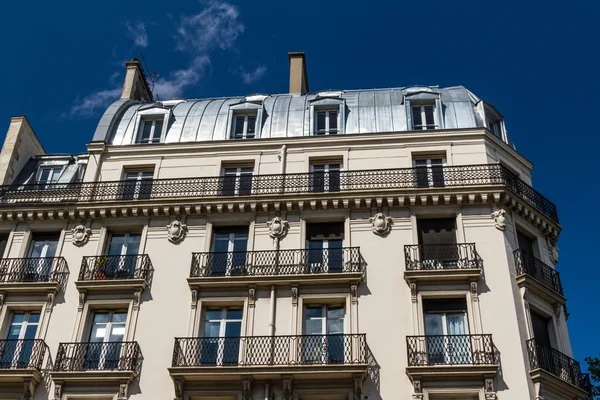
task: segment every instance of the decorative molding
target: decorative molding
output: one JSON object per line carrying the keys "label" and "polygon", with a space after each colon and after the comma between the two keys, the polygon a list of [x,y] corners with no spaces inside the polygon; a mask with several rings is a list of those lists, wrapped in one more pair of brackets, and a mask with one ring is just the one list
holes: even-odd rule
{"label": "decorative molding", "polygon": [[35,390],[36,383],[33,380],[29,379],[24,379],[23,382],[24,388],[23,396],[23,400],[30,400],[33,398],[33,394]]}
{"label": "decorative molding", "polygon": [[187,225],[182,223],[178,220],[173,220],[170,224],[166,226],[167,228],[167,237],[170,242],[175,243],[179,243],[185,238],[187,230]]}
{"label": "decorative molding", "polygon": [[133,297],[133,310],[138,312],[141,301],[141,297],[142,291],[140,290],[136,291],[135,290]]}
{"label": "decorative molding", "polygon": [[198,291],[197,289],[193,289],[192,291],[191,289],[191,306],[192,310],[195,310],[197,306],[198,298]]}
{"label": "decorative molding", "polygon": [[470,284],[470,290],[473,300],[474,301],[478,301],[478,282],[476,281],[471,281]]}
{"label": "decorative molding", "polygon": [[3,306],[5,301],[5,294],[4,292],[0,292],[0,310]]}
{"label": "decorative molding", "polygon": [[355,374],[353,375],[354,387],[354,391],[353,396],[354,394],[354,400],[362,400],[363,386],[363,384],[364,378],[362,374]]}
{"label": "decorative molding", "polygon": [[267,225],[269,229],[269,236],[274,239],[281,239],[286,236],[289,229],[289,225],[287,221],[282,220],[279,216],[275,216],[272,220],[267,222]]}
{"label": "decorative molding", "polygon": [[47,296],[46,303],[46,307],[45,311],[48,313],[50,313],[52,311],[54,303],[55,298],[55,294],[53,293],[48,293]]}
{"label": "decorative molding", "polygon": [[250,287],[248,290],[248,305],[250,308],[254,308],[255,307],[256,295],[256,288],[254,287]]}
{"label": "decorative molding", "polygon": [[71,230],[72,236],[72,243],[77,246],[83,246],[88,242],[91,235],[91,229],[82,224],[80,224]]}
{"label": "decorative molding", "polygon": [[84,307],[86,301],[87,295],[85,291],[80,291],[79,296],[78,311],[82,311]]}
{"label": "decorative molding", "polygon": [[298,304],[298,287],[296,286],[292,286],[291,288],[292,300],[292,304],[293,306],[297,306]]}
{"label": "decorative molding", "polygon": [[242,395],[242,400],[252,400],[252,385],[253,381],[251,377],[244,377],[242,381],[243,386]]}
{"label": "decorative molding", "polygon": [[417,303],[417,284],[413,282],[412,282],[408,285],[410,285],[411,297],[411,299],[413,303]]}
{"label": "decorative molding", "polygon": [[357,304],[358,302],[358,285],[356,284],[351,284],[350,287],[351,303],[353,304]]}
{"label": "decorative molding", "polygon": [[387,217],[382,213],[378,213],[374,216],[369,219],[372,225],[372,231],[376,234],[380,236],[384,236],[388,234],[391,230],[391,226],[393,222],[391,217]]}
{"label": "decorative molding", "polygon": [[61,400],[62,398],[63,387],[62,386],[62,382],[54,382],[54,400]]}
{"label": "decorative molding", "polygon": [[485,388],[484,386],[485,394],[485,400],[497,400],[496,391],[495,393],[494,386],[494,382],[493,378],[485,378]]}
{"label": "decorative molding", "polygon": [[129,386],[128,383],[121,383],[119,386],[118,400],[127,400],[128,386]]}
{"label": "decorative molding", "polygon": [[174,379],[173,377],[175,396],[175,400],[183,400],[184,394],[184,382],[183,378],[179,377],[175,377]]}
{"label": "decorative molding", "polygon": [[506,223],[507,219],[506,214],[506,210],[502,209],[499,209],[491,213],[491,217],[494,219],[495,225],[496,228],[502,231],[504,231],[506,227]]}
{"label": "decorative molding", "polygon": [[424,396],[422,390],[421,382],[420,379],[413,379],[413,394],[412,396],[413,400],[423,400]]}
{"label": "decorative molding", "polygon": [[292,386],[293,380],[291,376],[282,376],[282,384],[283,396],[283,400],[292,400],[293,390]]}
{"label": "decorative molding", "polygon": [[559,247],[554,244],[553,246],[552,244],[550,251],[550,255],[551,261],[555,264],[557,264],[559,261],[559,251],[560,251]]}

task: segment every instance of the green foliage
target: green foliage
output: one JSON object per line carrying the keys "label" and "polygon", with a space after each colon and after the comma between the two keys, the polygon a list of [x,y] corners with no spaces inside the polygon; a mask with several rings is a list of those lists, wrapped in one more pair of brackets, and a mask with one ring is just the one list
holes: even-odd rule
{"label": "green foliage", "polygon": [[588,369],[592,383],[593,388],[592,392],[594,396],[600,396],[600,357],[588,357],[584,359],[588,364]]}

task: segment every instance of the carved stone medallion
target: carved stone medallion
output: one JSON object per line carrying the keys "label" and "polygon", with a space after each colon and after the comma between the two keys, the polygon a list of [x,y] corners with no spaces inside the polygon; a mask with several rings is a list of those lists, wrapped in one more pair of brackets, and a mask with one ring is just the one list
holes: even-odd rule
{"label": "carved stone medallion", "polygon": [[507,219],[506,216],[506,212],[503,208],[498,210],[494,211],[491,215],[495,222],[495,227],[500,230],[504,231],[506,227],[506,223]]}
{"label": "carved stone medallion", "polygon": [[187,225],[183,224],[178,220],[173,220],[167,227],[167,237],[169,241],[173,243],[177,243],[183,240],[185,236],[187,229]]}
{"label": "carved stone medallion", "polygon": [[275,216],[271,221],[267,222],[269,229],[269,234],[271,238],[275,238],[280,239],[286,236],[289,228],[288,222],[283,220],[279,216]]}
{"label": "carved stone medallion", "polygon": [[370,222],[372,223],[372,229],[374,233],[378,235],[383,236],[387,234],[391,231],[392,217],[387,217],[382,213],[378,213],[374,215],[376,216],[370,218]]}
{"label": "carved stone medallion", "polygon": [[73,244],[77,246],[81,246],[85,245],[88,241],[91,234],[91,229],[86,227],[82,223],[71,230],[72,235],[73,239],[72,240]]}

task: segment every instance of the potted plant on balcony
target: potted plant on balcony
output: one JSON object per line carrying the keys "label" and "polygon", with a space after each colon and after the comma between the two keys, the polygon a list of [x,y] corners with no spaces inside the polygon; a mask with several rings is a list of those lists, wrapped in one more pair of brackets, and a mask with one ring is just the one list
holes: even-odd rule
{"label": "potted plant on balcony", "polygon": [[100,256],[95,259],[94,266],[91,276],[92,276],[94,280],[105,280],[107,276],[106,275],[106,265],[108,261],[108,257],[104,256]]}

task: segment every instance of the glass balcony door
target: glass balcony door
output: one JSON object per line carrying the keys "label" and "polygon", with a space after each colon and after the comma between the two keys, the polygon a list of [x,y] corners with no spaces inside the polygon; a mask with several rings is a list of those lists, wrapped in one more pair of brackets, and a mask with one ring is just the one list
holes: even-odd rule
{"label": "glass balcony door", "polygon": [[85,355],[84,364],[84,369],[89,370],[113,370],[118,369],[122,346],[126,328],[127,311],[108,311],[106,312],[96,312],[93,317],[90,333],[89,344]]}
{"label": "glass balcony door", "polygon": [[30,258],[40,258],[37,261],[25,264],[22,278],[24,282],[32,281],[36,282],[43,281],[48,281],[52,272],[52,268],[58,245],[59,235],[57,234],[34,234],[31,244],[29,255]]}
{"label": "glass balcony door", "polygon": [[0,350],[0,369],[17,368],[27,368],[29,364],[40,319],[40,312],[15,312],[12,317],[7,336],[7,341],[3,342],[4,344]]}
{"label": "glass balcony door", "polygon": [[229,168],[224,168],[221,180],[220,195],[225,196],[250,195],[252,191],[252,183],[253,167],[231,167]]}
{"label": "glass balcony door", "polygon": [[[466,364],[471,364],[471,344],[469,338],[465,336],[467,334],[466,317],[466,313],[434,313],[425,315],[425,328],[427,345],[428,365],[443,364],[447,365]],[[454,337],[456,335],[464,335]]]}
{"label": "glass balcony door", "polygon": [[308,252],[308,273],[328,273],[343,272],[343,240],[339,239],[325,239],[323,240],[310,240],[307,242]]}
{"label": "glass balcony door", "polygon": [[340,176],[341,164],[315,164],[311,166],[310,190],[313,192],[336,192],[340,191]]}
{"label": "glass balcony door", "polygon": [[444,167],[446,163],[445,159],[441,158],[436,158],[434,159],[416,159],[412,161],[416,171],[416,179],[417,187],[423,188],[432,187],[444,187]]}
{"label": "glass balcony door", "polygon": [[242,317],[242,308],[223,308],[219,309],[207,309],[204,322],[204,338],[200,350],[200,365],[237,365],[239,358]]}
{"label": "glass balcony door", "polygon": [[246,268],[247,260],[248,227],[229,227],[227,228],[214,228],[213,238],[212,254],[208,261],[209,275],[214,276],[229,276],[244,275],[248,273]]}
{"label": "glass balcony door", "polygon": [[149,199],[151,195],[154,171],[129,171],[124,174],[124,181],[121,188],[122,192],[120,198],[124,200],[145,199]]}
{"label": "glass balcony door", "polygon": [[344,363],[344,328],[345,310],[343,306],[306,306],[305,311],[304,332],[305,336],[302,339],[302,361],[306,363],[327,364]]}
{"label": "glass balcony door", "polygon": [[110,237],[106,252],[109,257],[97,259],[102,265],[97,265],[97,268],[100,272],[105,274],[107,278],[121,278],[125,279],[134,277],[138,259],[137,255],[140,253],[141,234],[137,233],[113,233]]}

